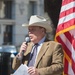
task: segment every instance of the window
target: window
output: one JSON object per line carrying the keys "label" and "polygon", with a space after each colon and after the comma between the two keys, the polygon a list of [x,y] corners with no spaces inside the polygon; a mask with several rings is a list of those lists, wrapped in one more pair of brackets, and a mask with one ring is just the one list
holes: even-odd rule
{"label": "window", "polygon": [[37,12],[37,5],[36,1],[30,1],[29,4],[28,15],[29,19],[31,15],[35,15]]}
{"label": "window", "polygon": [[11,13],[12,15],[12,1],[11,0],[9,1],[4,1],[5,5],[5,18],[11,19],[12,17]]}
{"label": "window", "polygon": [[0,18],[4,18],[11,19],[12,18],[12,14],[11,16],[12,12],[12,1],[10,0],[7,1],[5,0],[1,1],[0,2]]}

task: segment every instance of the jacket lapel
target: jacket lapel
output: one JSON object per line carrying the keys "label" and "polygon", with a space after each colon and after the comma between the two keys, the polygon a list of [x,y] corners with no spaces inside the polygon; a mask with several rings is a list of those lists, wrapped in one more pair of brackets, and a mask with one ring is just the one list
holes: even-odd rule
{"label": "jacket lapel", "polygon": [[43,44],[41,49],[37,57],[36,63],[35,66],[36,68],[40,60],[45,53],[48,49],[49,45],[48,47],[49,43],[48,42],[44,42],[44,44]]}

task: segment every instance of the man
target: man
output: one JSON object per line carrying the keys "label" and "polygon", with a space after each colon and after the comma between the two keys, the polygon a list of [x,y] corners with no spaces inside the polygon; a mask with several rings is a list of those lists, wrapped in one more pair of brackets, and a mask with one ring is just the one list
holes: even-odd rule
{"label": "man", "polygon": [[[12,65],[13,69],[14,69],[16,70],[22,63],[27,65],[29,67],[28,69],[28,73],[31,75],[62,75],[63,69],[63,52],[61,44],[57,43],[53,41],[49,41],[46,36],[47,31],[48,32],[51,32],[52,30],[51,26],[47,23],[46,19],[42,17],[37,15],[32,15],[34,16],[31,16],[29,24],[23,24],[23,26],[28,27],[28,32],[31,42],[30,41],[27,45],[26,42],[22,42],[24,43],[21,45],[19,54],[14,58],[13,63],[13,67]],[[37,58],[33,59],[34,53],[35,50],[33,49],[35,44],[38,43],[37,49],[37,53],[35,57]],[[24,55],[22,59],[22,53],[24,49]],[[32,54],[33,54],[33,56],[31,56]]]}

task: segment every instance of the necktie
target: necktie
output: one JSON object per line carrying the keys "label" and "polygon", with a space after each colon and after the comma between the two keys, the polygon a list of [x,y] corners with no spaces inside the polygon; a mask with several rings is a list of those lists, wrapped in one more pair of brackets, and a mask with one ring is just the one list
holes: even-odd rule
{"label": "necktie", "polygon": [[28,62],[28,66],[34,66],[35,60],[37,54],[37,50],[38,44],[35,44],[34,46],[33,53],[30,54],[30,57]]}

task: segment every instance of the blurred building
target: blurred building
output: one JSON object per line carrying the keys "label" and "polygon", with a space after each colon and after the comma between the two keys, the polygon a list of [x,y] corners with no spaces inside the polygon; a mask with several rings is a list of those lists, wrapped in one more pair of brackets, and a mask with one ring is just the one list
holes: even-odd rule
{"label": "blurred building", "polygon": [[43,16],[41,15],[44,15],[44,0],[0,0],[0,45],[6,44],[10,44],[17,45],[17,46],[21,44],[24,40],[24,39],[27,34],[27,29],[26,29],[23,27],[22,26],[23,23],[28,23],[30,16],[35,14]]}
{"label": "blurred building", "polygon": [[[49,21],[52,20],[52,25],[53,29],[54,29],[52,34],[54,34],[55,34],[55,32],[57,25],[60,11],[61,5],[62,0],[0,0],[0,45],[6,44],[10,44],[17,45],[15,46],[21,45],[21,44],[24,40],[28,33],[27,34],[27,29],[24,27],[22,27],[23,22],[24,23],[28,23],[29,21],[30,16],[33,15],[38,15],[43,16],[49,18]],[[53,38],[53,37],[52,35],[49,37]]]}

